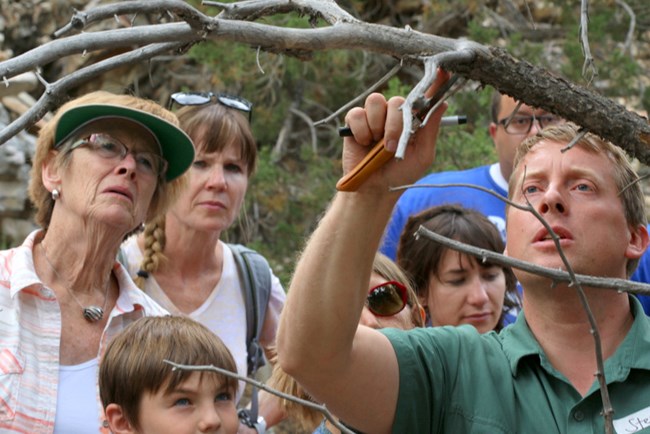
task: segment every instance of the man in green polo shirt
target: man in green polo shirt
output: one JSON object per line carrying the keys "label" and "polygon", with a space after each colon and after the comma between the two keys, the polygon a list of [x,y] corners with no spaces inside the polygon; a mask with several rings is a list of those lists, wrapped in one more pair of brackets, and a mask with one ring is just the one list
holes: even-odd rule
{"label": "man in green polo shirt", "polygon": [[[603,405],[596,377],[595,345],[588,319],[575,288],[517,270],[517,276],[523,287],[523,314],[503,332],[480,335],[472,326],[430,328],[406,332],[394,330],[379,331],[356,326],[364,302],[374,253],[399,193],[387,193],[389,186],[408,184],[419,178],[432,162],[442,107],[415,137],[402,161],[392,160],[371,175],[354,193],[337,193],[302,255],[293,277],[278,336],[278,354],[281,367],[297,379],[316,400],[323,403],[349,425],[368,433],[604,433]],[[521,144],[509,188],[510,199],[521,204],[529,203],[541,214],[559,238],[559,243],[575,273],[618,278],[629,277],[648,244],[643,196],[634,173],[620,149],[589,134],[563,152],[579,131],[572,125],[551,128]],[[650,432],[650,323],[636,299],[624,293],[584,287],[585,294],[598,327],[616,433]],[[373,142],[384,136],[386,148],[393,151],[401,130],[400,97],[387,100],[375,93],[367,98],[365,107],[352,109],[345,118],[355,136],[344,141],[343,166],[346,174],[362,160]],[[507,255],[547,267],[566,269],[546,228],[530,213],[510,206],[507,213]]]}

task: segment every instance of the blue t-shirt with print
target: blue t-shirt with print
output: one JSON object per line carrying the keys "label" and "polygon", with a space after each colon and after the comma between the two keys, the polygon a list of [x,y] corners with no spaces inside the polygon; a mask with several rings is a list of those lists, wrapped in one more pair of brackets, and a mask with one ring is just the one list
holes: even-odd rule
{"label": "blue t-shirt with print", "polygon": [[[419,187],[408,189],[398,200],[387,228],[380,251],[395,260],[400,236],[408,218],[412,215],[436,205],[447,204],[458,204],[468,208],[472,208],[486,215],[497,227],[505,240],[505,204],[500,198],[483,191],[468,187]],[[479,186],[495,192],[501,197],[507,197],[507,191],[495,182],[490,174],[490,164],[467,170],[435,173],[425,176],[416,183],[417,185],[432,184],[438,185],[449,184],[470,184]]]}

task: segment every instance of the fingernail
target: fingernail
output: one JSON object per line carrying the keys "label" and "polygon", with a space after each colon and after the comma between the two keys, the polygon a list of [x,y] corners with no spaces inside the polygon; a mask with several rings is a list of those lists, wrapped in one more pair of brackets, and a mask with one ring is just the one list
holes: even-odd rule
{"label": "fingernail", "polygon": [[394,153],[395,152],[396,152],[398,142],[396,141],[398,140],[388,140],[387,142],[386,140],[385,148],[386,150]]}

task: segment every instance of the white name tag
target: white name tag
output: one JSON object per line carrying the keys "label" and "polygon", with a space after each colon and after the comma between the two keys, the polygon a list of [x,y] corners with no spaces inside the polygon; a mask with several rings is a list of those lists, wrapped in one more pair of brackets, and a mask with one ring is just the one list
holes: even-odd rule
{"label": "white name tag", "polygon": [[634,413],[613,421],[614,428],[617,434],[621,434],[636,433],[650,427],[650,406]]}

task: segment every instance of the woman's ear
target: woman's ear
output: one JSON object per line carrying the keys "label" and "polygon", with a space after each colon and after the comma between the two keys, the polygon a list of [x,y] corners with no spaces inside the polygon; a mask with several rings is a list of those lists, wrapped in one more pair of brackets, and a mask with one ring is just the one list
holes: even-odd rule
{"label": "woman's ear", "polygon": [[105,412],[105,416],[111,431],[114,434],[136,434],[137,432],[131,425],[128,420],[120,405],[112,403],[106,407]]}
{"label": "woman's ear", "polygon": [[426,316],[426,312],[424,307],[420,305],[417,305],[420,316],[421,317],[423,326],[426,326],[427,319]]}
{"label": "woman's ear", "polygon": [[54,188],[60,188],[61,180],[60,171],[61,169],[59,164],[57,164],[57,158],[58,151],[51,150],[49,153],[47,158],[45,159],[41,168],[41,174],[43,183],[47,190],[51,192]]}

